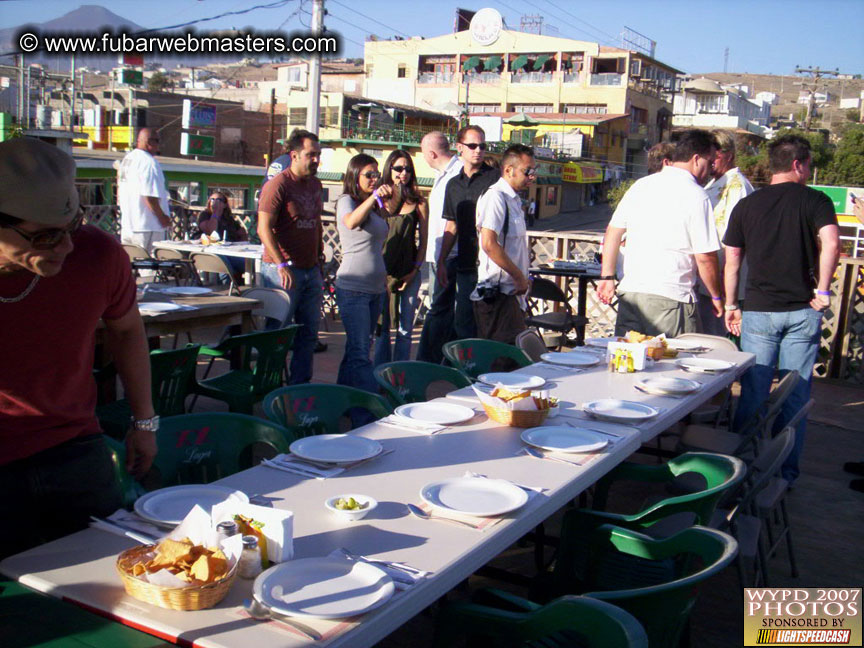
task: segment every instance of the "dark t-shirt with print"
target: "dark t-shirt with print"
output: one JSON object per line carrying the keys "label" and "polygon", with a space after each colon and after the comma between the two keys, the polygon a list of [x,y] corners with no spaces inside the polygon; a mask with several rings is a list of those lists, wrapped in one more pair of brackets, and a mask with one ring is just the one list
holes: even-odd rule
{"label": "dark t-shirt with print", "polygon": [[[297,178],[288,167],[265,183],[259,201],[259,211],[277,215],[273,230],[282,255],[300,269],[312,268],[317,264],[322,247],[322,228],[321,219],[323,192],[321,181],[315,176]],[[274,263],[265,248],[262,260],[267,263]]]}
{"label": "dark t-shirt with print", "polygon": [[818,280],[818,266],[819,260],[818,231],[824,226],[838,224],[832,201],[823,193],[806,186],[790,182],[765,187],[738,202],[732,211],[723,242],[727,246],[742,248],[748,267],[748,272],[743,310],[777,312],[799,310],[808,307]]}
{"label": "dark t-shirt with print", "polygon": [[458,270],[476,270],[478,254],[478,238],[476,226],[476,206],[478,198],[501,177],[499,170],[483,164],[469,179],[463,169],[447,183],[445,193],[443,211],[443,218],[452,221],[456,220],[458,249],[457,266]]}

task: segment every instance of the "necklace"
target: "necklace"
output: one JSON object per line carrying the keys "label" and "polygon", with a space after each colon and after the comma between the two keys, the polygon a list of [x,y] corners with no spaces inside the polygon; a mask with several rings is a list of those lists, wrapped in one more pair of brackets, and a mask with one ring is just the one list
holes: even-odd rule
{"label": "necklace", "polygon": [[27,297],[34,288],[40,279],[40,275],[36,274],[24,291],[18,295],[14,297],[8,298],[0,296],[0,303],[15,303],[20,301]]}

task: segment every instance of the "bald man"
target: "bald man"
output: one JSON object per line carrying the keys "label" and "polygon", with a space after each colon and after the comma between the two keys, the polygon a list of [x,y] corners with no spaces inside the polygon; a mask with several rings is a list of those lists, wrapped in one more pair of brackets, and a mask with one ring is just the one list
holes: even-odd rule
{"label": "bald man", "polygon": [[160,135],[154,130],[145,127],[138,134],[136,149],[127,154],[117,167],[118,191],[118,202],[121,214],[121,239],[123,243],[139,245],[151,253],[154,242],[166,239],[170,224],[168,196],[169,196],[161,166],[154,156],[159,152]]}

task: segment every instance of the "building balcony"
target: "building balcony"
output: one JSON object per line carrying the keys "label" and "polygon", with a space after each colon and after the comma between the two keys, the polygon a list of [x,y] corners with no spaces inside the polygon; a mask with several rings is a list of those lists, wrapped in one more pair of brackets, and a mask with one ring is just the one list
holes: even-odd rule
{"label": "building balcony", "polygon": [[454,83],[456,75],[452,72],[423,72],[418,75],[418,84],[449,84]]}
{"label": "building balcony", "polygon": [[598,74],[590,74],[590,86],[612,86],[623,87],[625,83],[625,75],[614,73],[602,73]]}
{"label": "building balcony", "polygon": [[554,72],[515,72],[510,74],[510,82],[516,84],[527,84],[552,83],[554,79]]}
{"label": "building balcony", "polygon": [[500,73],[494,72],[483,72],[481,73],[468,73],[463,75],[463,82],[473,84],[486,84],[493,85],[500,84],[502,76]]}
{"label": "building balcony", "polygon": [[580,74],[577,72],[565,72],[563,75],[563,83],[576,83],[580,82]]}
{"label": "building balcony", "polygon": [[340,130],[340,139],[347,140],[380,143],[390,143],[402,146],[419,146],[422,138],[429,132],[439,130],[445,133],[450,139],[456,134],[443,125],[425,127],[421,128],[414,128],[396,124],[368,123],[361,121],[343,118],[343,124]]}

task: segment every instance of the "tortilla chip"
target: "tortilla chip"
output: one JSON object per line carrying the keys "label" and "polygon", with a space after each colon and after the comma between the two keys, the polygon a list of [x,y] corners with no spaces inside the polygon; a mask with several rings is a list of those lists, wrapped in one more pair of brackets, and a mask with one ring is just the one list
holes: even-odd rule
{"label": "tortilla chip", "polygon": [[223,576],[227,570],[227,562],[226,560],[207,555],[202,555],[193,565],[190,572],[190,576],[206,583],[213,582],[217,580]]}
{"label": "tortilla chip", "polygon": [[131,571],[133,575],[137,577],[140,576],[146,572],[145,565],[141,563],[137,563],[133,565]]}

